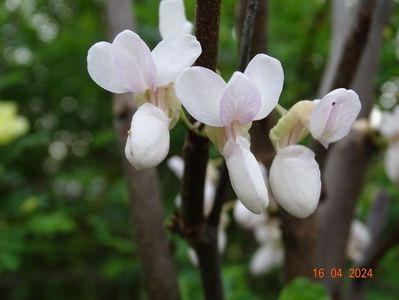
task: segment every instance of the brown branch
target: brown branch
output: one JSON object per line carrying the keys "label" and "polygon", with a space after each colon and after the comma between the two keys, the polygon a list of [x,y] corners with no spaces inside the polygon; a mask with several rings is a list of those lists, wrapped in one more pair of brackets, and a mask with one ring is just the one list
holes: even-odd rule
{"label": "brown branch", "polygon": [[[345,139],[333,146],[327,158],[323,180],[326,186],[326,199],[320,208],[320,229],[318,257],[318,265],[327,268],[344,266],[345,261],[345,253],[348,236],[349,228],[354,215],[356,204],[363,186],[371,154],[374,146],[363,132],[352,131]],[[369,73],[376,72],[376,67],[379,59],[378,50],[381,44],[382,29],[388,20],[389,14],[384,13],[387,5],[390,6],[391,0],[379,1],[374,13],[369,40],[361,58],[361,64],[356,70],[365,70]],[[334,280],[326,277],[325,282],[334,300],[340,298],[340,287],[342,283],[340,280]],[[371,94],[368,98],[361,98],[363,110],[367,116],[371,109],[374,98]],[[374,86],[374,80],[375,74],[370,74],[364,78],[366,86]],[[360,23],[364,25],[364,20],[369,18],[367,14],[363,14]],[[348,78],[348,70],[342,73]],[[361,90],[355,90],[360,94],[365,92]],[[359,73],[355,76],[365,76]],[[356,32],[365,32],[361,29]]]}
{"label": "brown branch", "polygon": [[[186,137],[183,153],[183,157],[185,162],[185,166],[182,184],[182,210],[181,215],[176,215],[174,220],[173,229],[185,237],[195,250],[198,257],[201,276],[205,299],[224,299],[223,286],[221,277],[220,262],[220,258],[217,245],[217,235],[218,231],[217,227],[207,226],[203,212],[204,185],[206,170],[208,159],[208,139],[198,136],[194,131],[188,131]],[[198,0],[196,4],[196,36],[202,47],[202,53],[195,64],[212,70],[216,69],[221,0]]]}
{"label": "brown branch", "polygon": [[[363,260],[359,263],[354,266],[360,268],[365,267],[375,267],[375,262],[373,265],[370,263],[376,253],[380,252],[377,249],[382,245],[380,242],[383,229],[386,223],[386,218],[388,214],[390,199],[389,194],[384,190],[382,190],[377,193],[372,207],[370,210],[369,215],[367,221],[367,226],[369,230],[371,237],[370,245],[364,254]],[[351,300],[359,300],[363,299],[367,282],[367,280],[358,279],[351,280],[350,284],[349,289],[346,295],[346,299]]]}
{"label": "brown branch", "polygon": [[[161,200],[159,182],[156,170],[152,169],[140,172],[135,170],[126,160],[122,151],[125,174],[128,186],[129,196],[132,207],[134,227],[139,259],[142,269],[144,280],[144,284],[148,294],[149,298],[162,300],[166,299],[174,300],[180,298],[177,282],[177,276],[169,245],[164,227],[163,218],[164,218],[163,207]],[[134,26],[132,13],[133,9],[131,0],[108,0],[106,4],[109,35],[113,39],[116,34],[125,29],[133,29]],[[114,107],[114,126],[118,136],[121,149],[124,149],[128,131],[130,127],[131,118],[136,109],[134,102],[134,97],[131,93],[122,95],[114,95],[113,99]]]}
{"label": "brown branch", "polygon": [[254,28],[257,12],[258,4],[258,0],[247,0],[246,3],[245,16],[242,28],[240,43],[240,52],[239,50],[240,56],[239,69],[242,73],[244,71],[250,59],[251,48]]}

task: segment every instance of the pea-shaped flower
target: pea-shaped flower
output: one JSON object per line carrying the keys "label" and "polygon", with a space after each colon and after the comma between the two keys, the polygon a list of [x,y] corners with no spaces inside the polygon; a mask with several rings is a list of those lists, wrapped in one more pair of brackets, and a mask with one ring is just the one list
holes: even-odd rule
{"label": "pea-shaped flower", "polygon": [[316,100],[310,118],[309,129],[313,137],[317,140],[326,148],[327,148],[329,144],[337,141],[343,138],[349,133],[354,122],[359,114],[361,108],[361,104],[358,95],[352,90],[347,90],[343,88],[334,90],[323,97],[320,101]]}
{"label": "pea-shaped flower", "polygon": [[280,62],[276,59],[260,53],[251,60],[244,73],[235,72],[227,84],[219,75],[206,68],[198,67],[193,67],[186,70],[179,76],[176,82],[176,93],[183,105],[194,118],[208,126],[208,136],[225,158],[232,186],[238,197],[249,210],[255,213],[261,213],[268,204],[267,188],[263,179],[261,170],[256,159],[250,150],[250,145],[248,131],[252,121],[264,118],[271,112],[277,103],[282,89],[283,81],[283,72]]}
{"label": "pea-shaped flower", "polygon": [[141,106],[133,117],[131,129],[126,144],[125,153],[128,160],[136,169],[140,170],[156,166],[165,158],[169,150],[169,129],[173,127],[179,116],[180,106],[174,92],[173,82],[184,69],[192,65],[201,53],[201,46],[194,36],[187,34],[175,34],[163,40],[151,51],[141,38],[134,32],[126,30],[117,35],[112,43],[104,42],[97,43],[90,48],[87,59],[89,75],[99,86],[113,93],[135,93],[138,104],[147,103]]}

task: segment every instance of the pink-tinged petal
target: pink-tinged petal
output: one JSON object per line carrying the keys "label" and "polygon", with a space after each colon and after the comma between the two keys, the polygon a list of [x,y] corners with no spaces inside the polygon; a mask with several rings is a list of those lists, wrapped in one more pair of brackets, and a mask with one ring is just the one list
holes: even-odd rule
{"label": "pink-tinged petal", "polygon": [[152,56],[157,68],[157,72],[156,86],[164,86],[175,81],[177,77],[185,68],[189,67],[194,63],[201,53],[201,48],[200,44],[193,35],[187,34],[177,34],[169,37],[161,41],[152,51]]}
{"label": "pink-tinged petal", "polygon": [[261,104],[261,95],[256,85],[245,75],[239,72],[235,72],[229,81],[223,94],[220,105],[220,118],[224,126],[227,127],[235,120],[242,124],[245,124],[251,122],[259,111]]}
{"label": "pink-tinged petal", "polygon": [[315,160],[313,151],[302,145],[292,145],[280,149],[274,159],[270,170],[269,179],[271,189],[275,199],[288,213],[298,218],[305,218],[309,216],[316,210],[321,191],[321,183],[319,166]]}
{"label": "pink-tinged petal", "polygon": [[107,42],[98,42],[91,47],[88,52],[87,60],[87,64],[88,72],[91,77],[98,85],[104,89],[113,93],[125,93],[130,91],[124,86],[122,81],[118,77],[112,65],[111,60],[111,51],[112,45]]}
{"label": "pink-tinged petal", "polygon": [[214,72],[208,69],[201,67],[194,67],[187,69],[177,78],[175,86],[176,93],[182,104],[192,117],[205,124],[216,127],[224,127],[220,119],[220,106],[221,98],[226,86],[226,84],[222,78]]}
{"label": "pink-tinged petal", "polygon": [[191,33],[193,26],[191,22],[187,21],[185,13],[184,4],[183,0],[161,0],[159,8],[159,29],[162,39],[167,38],[172,35],[182,33]]}
{"label": "pink-tinged petal", "polygon": [[341,88],[342,89],[337,89],[329,93],[315,105],[311,114],[310,123],[310,127],[309,129],[313,137],[318,140],[327,148],[329,144],[338,141],[347,135],[360,112],[361,104],[358,96],[354,91]]}
{"label": "pink-tinged petal", "polygon": [[274,108],[278,102],[282,90],[284,78],[283,70],[280,61],[270,56],[263,54],[258,54],[250,61],[244,73],[246,75],[256,84],[261,94],[262,100],[261,107],[255,118],[257,120],[265,118]]}
{"label": "pink-tinged petal", "polygon": [[391,143],[388,147],[385,154],[384,164],[385,166],[385,170],[389,179],[395,184],[399,186],[399,141],[398,141]]}
{"label": "pink-tinged petal", "polygon": [[257,161],[253,154],[244,146],[239,143],[228,141],[223,150],[223,155],[225,159],[229,174],[231,184],[237,196],[247,209],[254,213],[258,214],[263,213],[268,204],[268,194],[261,170]]}
{"label": "pink-tinged petal", "polygon": [[151,53],[148,47],[140,37],[136,33],[126,30],[116,36],[112,44],[111,58],[113,67],[116,73],[124,86],[130,90],[128,91],[141,95],[143,95],[147,89],[154,89],[157,72],[155,63],[151,55]]}
{"label": "pink-tinged petal", "polygon": [[164,160],[169,150],[169,142],[170,138],[168,126],[169,126],[169,120],[164,112],[157,107],[149,103],[144,103],[133,116],[131,126],[131,131],[128,137],[125,149],[126,156],[130,163],[138,170],[142,170],[157,166],[160,163]]}

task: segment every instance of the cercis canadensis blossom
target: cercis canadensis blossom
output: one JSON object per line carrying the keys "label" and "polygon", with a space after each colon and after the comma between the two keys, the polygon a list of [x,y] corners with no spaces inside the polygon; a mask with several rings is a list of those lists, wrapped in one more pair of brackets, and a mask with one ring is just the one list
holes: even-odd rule
{"label": "cercis canadensis blossom", "polygon": [[394,183],[399,186],[399,105],[394,108],[393,112],[384,112],[382,115],[382,120],[380,126],[380,133],[388,139],[388,147],[386,150],[384,163],[386,172],[389,179]]}
{"label": "cercis canadensis blossom", "polygon": [[[201,53],[201,46],[194,36],[188,33],[188,23],[185,19],[183,1],[166,0],[161,2],[160,12],[161,18],[160,30],[164,39],[151,51],[142,39],[134,32],[126,30],[118,34],[112,43],[104,42],[98,42],[90,48],[87,59],[89,75],[98,85],[107,90],[117,94],[130,92],[135,94],[136,103],[139,107],[132,119],[131,128],[129,132],[125,149],[125,153],[128,160],[137,170],[141,170],[156,166],[163,161],[169,150],[169,131],[176,123],[178,119],[181,105],[175,95],[174,88],[174,82],[179,74],[186,68],[192,65]],[[174,20],[173,10],[177,8],[178,19]],[[185,24],[185,30],[180,29],[181,22]]]}
{"label": "cercis canadensis blossom", "polygon": [[200,67],[187,68],[178,78],[176,82],[176,92],[182,104],[195,119],[207,125],[208,136],[225,158],[232,186],[238,197],[249,210],[255,213],[262,213],[268,204],[268,193],[258,163],[250,150],[250,144],[248,131],[252,121],[265,118],[277,104],[283,85],[283,68],[278,60],[264,54],[258,54],[250,62],[244,72],[235,72],[227,84],[216,72]]}
{"label": "cercis canadensis blossom", "polygon": [[327,148],[329,144],[338,141],[348,134],[360,111],[361,107],[359,96],[353,91],[340,88],[330,92],[320,100],[309,101],[305,100],[297,103],[279,120],[277,124],[270,132],[270,137],[277,152],[270,170],[270,185],[276,201],[288,212],[292,215],[299,218],[305,218],[312,214],[317,207],[321,191],[321,179],[319,167],[313,151],[306,147],[298,144],[310,132],[314,139],[319,140],[322,145]]}

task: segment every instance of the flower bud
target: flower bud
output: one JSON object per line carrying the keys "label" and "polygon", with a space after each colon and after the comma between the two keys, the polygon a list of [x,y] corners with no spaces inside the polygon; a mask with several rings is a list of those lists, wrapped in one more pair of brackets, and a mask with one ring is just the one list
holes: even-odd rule
{"label": "flower bud", "polygon": [[321,189],[321,183],[319,166],[314,158],[315,154],[311,150],[304,146],[300,145],[292,145],[278,150],[277,154],[273,161],[270,171],[270,186],[275,199],[288,213],[298,218],[305,218],[309,216],[315,211],[320,197]]}
{"label": "flower bud", "polygon": [[163,111],[157,107],[149,103],[146,103],[137,110],[132,119],[130,132],[127,141],[125,149],[125,154],[130,163],[138,170],[142,170],[157,166],[160,163],[164,160],[169,150],[169,142],[170,138],[169,133],[169,119]]}

